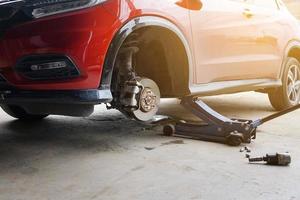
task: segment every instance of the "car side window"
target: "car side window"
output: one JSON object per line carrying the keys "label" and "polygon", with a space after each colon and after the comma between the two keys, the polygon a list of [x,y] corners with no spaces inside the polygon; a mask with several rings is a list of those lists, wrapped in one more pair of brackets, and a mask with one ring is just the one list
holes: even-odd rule
{"label": "car side window", "polygon": [[266,8],[271,9],[277,9],[275,10],[279,9],[276,0],[255,0],[255,5]]}

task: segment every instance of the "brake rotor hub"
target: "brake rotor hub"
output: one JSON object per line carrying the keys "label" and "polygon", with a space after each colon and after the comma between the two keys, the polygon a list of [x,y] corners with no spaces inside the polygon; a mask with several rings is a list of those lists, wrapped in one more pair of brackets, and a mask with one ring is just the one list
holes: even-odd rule
{"label": "brake rotor hub", "polygon": [[142,92],[140,99],[140,107],[143,112],[149,112],[156,107],[157,103],[156,101],[157,97],[151,89],[147,88],[145,88]]}

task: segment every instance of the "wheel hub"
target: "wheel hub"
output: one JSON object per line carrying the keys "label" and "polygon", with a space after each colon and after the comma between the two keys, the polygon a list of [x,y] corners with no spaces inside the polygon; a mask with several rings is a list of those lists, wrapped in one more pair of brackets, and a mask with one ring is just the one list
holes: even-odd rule
{"label": "wheel hub", "polygon": [[151,89],[147,88],[145,88],[142,92],[140,100],[140,107],[143,112],[149,112],[156,107],[157,103],[156,104],[156,99],[157,97]]}

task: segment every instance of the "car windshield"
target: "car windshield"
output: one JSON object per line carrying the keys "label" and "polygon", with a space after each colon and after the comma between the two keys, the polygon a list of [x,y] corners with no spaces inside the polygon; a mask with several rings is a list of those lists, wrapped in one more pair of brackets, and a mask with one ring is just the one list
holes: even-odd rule
{"label": "car windshield", "polygon": [[287,6],[291,13],[300,20],[300,0],[283,0],[284,2]]}

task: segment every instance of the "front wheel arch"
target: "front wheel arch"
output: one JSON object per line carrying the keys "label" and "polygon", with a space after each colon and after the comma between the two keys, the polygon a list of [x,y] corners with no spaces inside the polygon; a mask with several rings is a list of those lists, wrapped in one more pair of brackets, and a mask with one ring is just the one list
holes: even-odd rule
{"label": "front wheel arch", "polygon": [[[176,96],[181,96],[185,95],[190,94],[190,89],[189,87],[191,84],[190,80],[192,79],[192,71],[193,61],[190,46],[186,38],[180,29],[175,25],[169,21],[165,19],[159,17],[149,16],[141,16],[143,17],[138,17],[126,23],[116,34],[109,48],[105,61],[103,68],[102,77],[100,87],[102,89],[113,89],[113,79],[115,70],[116,62],[118,55],[119,51],[128,38],[134,34],[138,31],[146,30],[164,30],[167,34],[167,32],[177,38],[184,50],[184,55],[186,59],[186,66],[181,66],[181,68],[174,66],[169,66],[169,70],[173,83],[177,81],[178,84],[173,86],[174,89],[181,90]],[[166,94],[164,95],[165,91],[162,91],[163,96],[175,96],[174,91],[170,94]],[[174,47],[167,50],[170,52],[174,51],[178,48]],[[175,73],[172,72],[175,68],[183,70]],[[186,73],[186,77],[178,76],[178,74],[183,75]],[[161,38],[162,42],[165,38]],[[144,74],[138,74],[142,76]],[[183,88],[178,88],[179,86]]]}

